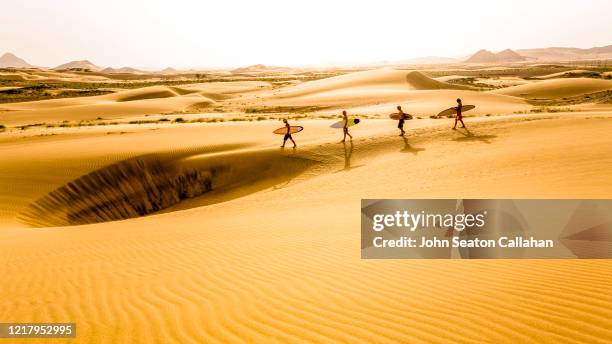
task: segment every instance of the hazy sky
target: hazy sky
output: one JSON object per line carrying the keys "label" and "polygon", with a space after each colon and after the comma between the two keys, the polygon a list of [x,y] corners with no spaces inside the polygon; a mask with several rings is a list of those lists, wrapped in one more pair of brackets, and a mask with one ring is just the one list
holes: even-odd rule
{"label": "hazy sky", "polygon": [[200,67],[241,66],[259,63],[271,65],[311,65],[315,64],[396,60],[425,56],[462,57],[482,48],[493,50],[558,46],[588,47],[612,44],[612,0],[588,0],[434,1],[394,1],[380,0],[358,1],[311,0],[298,1],[238,0],[193,1],[173,0],[122,1],[22,0],[18,1],[2,0],[0,7],[0,54],[9,50],[34,65],[53,66],[72,60],[88,59],[100,66],[167,67]]}

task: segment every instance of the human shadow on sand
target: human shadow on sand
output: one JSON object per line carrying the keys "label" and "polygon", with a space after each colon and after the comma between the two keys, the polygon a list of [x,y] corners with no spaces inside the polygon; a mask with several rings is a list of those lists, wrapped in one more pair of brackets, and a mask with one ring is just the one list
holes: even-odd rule
{"label": "human shadow on sand", "polygon": [[353,153],[354,147],[353,142],[349,140],[349,143],[345,142],[343,142],[344,154],[344,168],[340,170],[336,171],[336,173],[344,171],[348,171],[352,169],[358,168],[364,166],[363,164],[354,166],[351,165],[351,161]]}
{"label": "human shadow on sand", "polygon": [[497,135],[485,135],[471,132],[471,131],[466,128],[459,128],[454,131],[464,136],[453,138],[454,141],[462,142],[469,141],[479,141],[485,143],[490,144],[493,139],[497,138]]}
{"label": "human shadow on sand", "polygon": [[402,153],[412,153],[412,154],[416,155],[420,152],[426,150],[423,148],[415,147],[410,144],[409,143],[407,138],[406,137],[402,137],[404,143],[404,147],[399,151]]}

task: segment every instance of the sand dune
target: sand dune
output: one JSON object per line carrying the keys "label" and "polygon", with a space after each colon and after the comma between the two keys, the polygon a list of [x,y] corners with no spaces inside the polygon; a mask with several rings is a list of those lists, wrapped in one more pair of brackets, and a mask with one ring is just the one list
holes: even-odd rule
{"label": "sand dune", "polygon": [[[134,219],[86,225],[40,229],[22,228],[26,225],[3,220],[0,231],[0,274],[12,277],[0,285],[0,318],[16,321],[76,321],[79,339],[89,342],[179,342],[184,343],[269,342],[575,342],[606,343],[612,339],[609,323],[612,306],[609,261],[543,260],[448,261],[420,260],[365,261],[359,258],[359,206],[361,197],[488,197],[589,198],[608,197],[612,188],[609,177],[612,172],[609,135],[612,125],[610,114],[586,115],[582,114],[513,116],[473,120],[469,132],[449,131],[450,120],[430,120],[434,125],[411,130],[406,142],[397,137],[393,121],[374,121],[371,125],[353,128],[354,144],[337,144],[338,133],[323,124],[310,126],[296,138],[306,141],[295,153],[291,150],[274,152],[280,163],[293,156],[315,158],[325,168],[307,167],[296,179],[275,181],[271,187],[218,203]],[[278,122],[161,129],[114,136],[94,131],[87,135],[7,140],[0,142],[2,202],[24,204],[22,199],[57,189],[71,180],[104,167],[104,158],[120,159],[114,146],[124,144],[123,155],[176,151],[179,156],[189,148],[193,161],[227,154],[266,151],[281,138],[270,134]],[[219,146],[201,153],[201,146],[239,143],[232,147]],[[17,193],[9,181],[24,182]],[[309,130],[325,141],[310,141]],[[580,142],[566,138],[581,137]],[[58,176],[46,176],[42,170]]]}
{"label": "sand dune", "polygon": [[267,99],[260,103],[271,107],[278,106],[289,106],[322,108],[321,113],[333,113],[338,114],[340,110],[346,109],[353,113],[372,115],[382,115],[385,119],[388,113],[394,112],[397,105],[401,105],[409,113],[421,116],[435,115],[444,109],[454,106],[456,98],[462,98],[465,104],[477,104],[477,108],[469,113],[473,115],[498,114],[508,114],[520,111],[527,111],[532,107],[521,98],[475,91],[455,90],[405,90],[377,88],[361,88],[346,90],[342,89],[300,97],[277,99]]}
{"label": "sand dune", "polygon": [[465,103],[475,103],[480,105],[473,114],[502,113],[510,113],[531,108],[523,99],[509,96],[495,95],[471,90],[467,87],[451,84],[430,78],[419,72],[389,69],[382,69],[351,73],[346,75],[308,82],[264,94],[258,99],[244,104],[252,106],[285,107],[299,107],[308,108],[324,113],[335,113],[342,109],[371,115],[392,113],[397,105],[407,106],[407,111],[424,116],[434,115],[446,108],[453,106],[456,98],[461,97]]}
{"label": "sand dune", "polygon": [[472,78],[471,76],[459,75],[444,75],[446,76],[437,77],[433,79],[440,81],[441,82],[447,82],[449,81],[463,79]]}
{"label": "sand dune", "polygon": [[[193,105],[214,105],[214,101],[200,95],[189,95],[179,97],[143,99],[119,102],[98,98],[93,100],[87,99],[59,102],[55,104],[44,103],[45,101],[28,103],[22,106],[30,108],[17,110],[20,105],[9,105],[4,108],[18,111],[9,111],[2,113],[2,122],[9,125],[15,125],[41,123],[55,123],[63,121],[71,121],[76,122],[86,120],[94,120],[98,118],[111,119],[128,118],[135,116],[183,111]],[[38,107],[33,103],[43,103]]]}
{"label": "sand dune", "polygon": [[454,80],[469,79],[474,79],[478,83],[488,84],[494,86],[499,86],[506,87],[519,85],[526,84],[532,82],[522,78],[513,76],[506,76],[491,78],[478,78],[473,76],[453,75],[444,76],[435,78],[436,80],[446,82]]}
{"label": "sand dune", "polygon": [[466,89],[463,87],[449,84],[432,79],[417,71],[396,70],[388,68],[356,72],[329,78],[307,82],[283,90],[276,95],[278,98],[294,97],[298,97],[315,94],[346,89],[367,88],[379,87],[388,88],[397,88],[405,90],[422,90],[445,89]]}
{"label": "sand dune", "polygon": [[493,93],[528,98],[537,98],[556,99],[575,96],[603,91],[612,89],[612,80],[605,80],[585,78],[573,78],[569,79],[554,79],[530,83],[530,84],[515,86],[493,91]]}
{"label": "sand dune", "polygon": [[477,108],[465,114],[467,116],[475,116],[491,114],[496,115],[527,111],[532,107],[523,100],[515,97],[489,94],[483,92],[469,91],[441,90],[439,91],[413,91],[406,95],[388,103],[361,107],[359,106],[352,108],[352,111],[366,114],[370,113],[383,114],[384,118],[388,113],[392,112],[396,105],[401,105],[404,110],[414,115],[426,117],[437,114],[444,109],[454,106],[456,98],[461,98],[464,104],[476,104]]}
{"label": "sand dune", "polygon": [[275,151],[237,152],[218,151],[195,155],[192,149],[182,153],[152,154],[118,162],[80,177],[57,189],[32,204],[20,214],[20,220],[32,226],[42,227],[76,225],[111,221],[138,217],[157,212],[178,204],[184,200],[201,196],[214,190],[217,194],[232,192],[233,197],[239,197],[291,179],[316,162],[303,157],[280,155]]}
{"label": "sand dune", "polygon": [[0,107],[3,111],[0,118],[4,124],[17,125],[47,122],[93,120],[99,117],[106,119],[125,118],[131,116],[138,116],[183,111],[193,106],[197,106],[201,108],[214,105],[217,101],[226,99],[253,91],[259,91],[271,85],[265,82],[219,82],[188,85],[183,87],[154,86],[128,90],[100,96],[56,99],[18,103],[1,104]]}
{"label": "sand dune", "polygon": [[85,75],[66,72],[60,72],[47,70],[33,69],[24,69],[13,72],[0,72],[0,80],[32,81],[53,81],[76,82],[101,82],[110,81],[110,79],[101,75]]}
{"label": "sand dune", "polygon": [[569,71],[565,71],[546,75],[537,77],[535,78],[546,80],[546,79],[565,78],[591,77],[599,77],[602,75],[598,72],[587,70],[571,70]]}
{"label": "sand dune", "polygon": [[509,76],[503,76],[505,77],[488,78],[476,79],[477,82],[487,84],[494,86],[508,87],[526,84],[530,83],[533,81],[522,79],[524,78]]}
{"label": "sand dune", "polygon": [[181,87],[182,89],[191,90],[196,90],[200,92],[230,95],[240,93],[245,93],[262,90],[271,86],[270,82],[254,81],[238,81],[234,82],[217,82],[193,84],[186,85]]}
{"label": "sand dune", "polygon": [[466,118],[469,130],[450,130],[452,119],[430,119],[426,117],[454,104],[457,97],[478,107],[465,115],[506,114],[531,109],[518,87],[547,96],[596,89],[604,80],[571,79],[573,86],[560,83],[569,79],[539,81],[494,92],[467,91],[417,72],[385,69],[357,73],[281,87],[264,82],[236,82],[147,87],[98,96],[1,105],[3,125],[69,120],[127,118],[185,109],[198,103],[243,111],[244,107],[304,107],[307,111],[338,114],[339,110],[385,116],[400,103],[408,113],[426,118],[407,121],[408,137],[398,138],[395,120],[368,120],[350,129],[356,140],[339,145],[341,131],[328,127],[334,120],[291,120],[307,129],[296,135],[299,149],[278,149],[282,137],[270,133],[281,125],[278,121],[72,128],[32,129],[25,134],[12,130],[0,136],[0,263],[0,274],[12,277],[0,285],[0,318],[15,321],[76,321],[80,340],[88,342],[150,342],[213,343],[240,342],[500,342],[610,342],[611,286],[608,276],[612,265],[606,261],[540,260],[502,261],[366,261],[359,259],[359,207],[361,198],[606,198],[612,190],[612,160],[610,135],[612,120],[608,107],[588,108],[591,113],[537,114]]}
{"label": "sand dune", "polygon": [[131,101],[148,99],[163,98],[174,97],[180,94],[174,90],[164,86],[152,86],[150,87],[141,88],[133,90],[124,91],[109,95],[105,95],[99,98],[113,100],[117,102],[126,102]]}
{"label": "sand dune", "polygon": [[[24,211],[27,204],[33,203],[65,185],[89,174],[98,172],[104,174],[105,169],[126,160],[149,156],[160,157],[165,161],[174,161],[174,156],[187,152],[197,160],[203,154],[202,161],[207,160],[207,156],[214,153],[243,154],[235,151],[246,147],[259,148],[277,147],[280,136],[271,134],[271,131],[281,126],[281,122],[266,122],[247,123],[239,123],[160,126],[160,130],[152,131],[150,127],[142,126],[119,125],[110,127],[100,127],[72,128],[60,131],[54,136],[33,136],[21,138],[19,134],[11,138],[7,135],[0,136],[0,144],[5,162],[10,161],[15,163],[0,163],[0,223],[14,217],[18,213]],[[315,143],[328,141],[336,137],[338,131],[329,127],[327,122],[307,121],[309,129],[299,135],[300,143]],[[371,125],[361,131],[370,134],[380,133],[386,126]],[[249,135],[238,135],[243,132],[249,131]],[[111,134],[125,132],[122,136]],[[121,146],[121,151],[113,148]],[[261,172],[253,175],[260,175],[266,171]]]}

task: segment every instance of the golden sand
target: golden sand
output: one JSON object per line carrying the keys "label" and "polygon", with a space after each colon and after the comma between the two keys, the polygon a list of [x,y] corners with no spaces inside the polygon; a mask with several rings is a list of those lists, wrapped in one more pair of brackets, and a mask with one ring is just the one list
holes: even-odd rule
{"label": "golden sand", "polygon": [[[510,115],[466,119],[469,130],[450,130],[452,119],[426,119],[407,121],[407,139],[397,137],[396,121],[368,120],[352,128],[353,143],[340,144],[341,132],[328,127],[334,120],[290,121],[307,129],[295,135],[299,149],[278,149],[282,137],[270,133],[281,125],[275,121],[171,125],[98,127],[55,129],[56,136],[40,136],[11,131],[0,136],[0,275],[0,320],[19,322],[77,322],[78,343],[178,342],[182,343],[273,342],[438,342],[577,342],[604,343],[612,341],[612,262],[604,260],[360,260],[360,199],[365,198],[608,198],[612,193],[612,115],[608,109],[588,113],[511,115],[515,108],[530,108],[521,98],[466,90],[415,89],[398,91],[385,102],[409,101],[434,110],[459,93],[475,103],[502,109]],[[151,215],[90,224],[41,222],[42,216],[25,216],[30,206],[70,182],[130,159],[144,156],[185,168],[230,167],[219,171],[223,186],[197,198],[185,199]],[[2,106],[21,110],[2,114],[6,123],[23,121],[22,116],[45,121],[49,103],[62,103],[62,116],[86,118],[93,106],[120,113],[143,106],[173,107],[203,95],[162,87],[129,93]],[[373,91],[363,107],[379,107],[377,89],[394,89],[405,80],[391,72],[390,82],[358,83],[349,87],[336,79],[334,87],[303,84],[278,95],[276,90],[247,90],[243,97],[266,96],[266,101],[341,104],[348,97]],[[94,193],[93,203],[127,192],[110,188],[109,183],[100,188],[92,184],[79,190]],[[57,201],[47,211],[61,217],[72,211]],[[204,90],[198,92],[221,94],[224,90]]]}

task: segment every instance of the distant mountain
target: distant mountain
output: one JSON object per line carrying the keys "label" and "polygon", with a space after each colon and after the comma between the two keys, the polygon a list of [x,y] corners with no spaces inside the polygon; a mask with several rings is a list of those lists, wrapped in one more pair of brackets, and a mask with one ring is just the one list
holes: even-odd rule
{"label": "distant mountain", "polygon": [[487,50],[483,49],[477,52],[467,59],[465,62],[470,63],[492,63],[497,62],[497,58],[495,54]]}
{"label": "distant mountain", "polygon": [[28,63],[24,60],[18,57],[11,53],[8,52],[1,56],[0,57],[0,68],[7,68],[11,67],[16,68],[29,68],[34,67]]}
{"label": "distant mountain", "polygon": [[236,74],[245,73],[260,73],[264,72],[273,73],[277,73],[288,72],[292,70],[291,68],[283,67],[268,66],[261,64],[255,64],[257,65],[253,65],[246,67],[237,68],[231,71],[231,72]]}
{"label": "distant mountain", "polygon": [[612,45],[608,45],[608,46],[599,47],[595,47],[587,49],[583,49],[583,52],[587,54],[612,54]]}
{"label": "distant mountain", "polygon": [[100,71],[102,68],[98,66],[87,60],[81,60],[77,61],[72,61],[58,66],[52,69],[58,70],[79,69],[94,71]]}
{"label": "distant mountain", "polygon": [[260,71],[264,70],[269,69],[269,67],[262,64],[255,64],[257,65],[252,65],[250,66],[237,68],[231,71],[234,73],[240,73],[256,71]]}
{"label": "distant mountain", "polygon": [[118,72],[123,73],[144,73],[144,71],[135,68],[129,67],[123,67],[118,69]]}
{"label": "distant mountain", "polygon": [[527,59],[525,57],[520,55],[514,51],[510,49],[506,49],[496,54],[497,58],[505,62],[510,61],[523,61]]}
{"label": "distant mountain", "polygon": [[143,73],[143,71],[130,67],[124,67],[116,69],[111,67],[107,67],[99,71],[102,73],[108,73],[106,74],[115,73],[131,73],[136,74]]}
{"label": "distant mountain", "polygon": [[525,49],[517,50],[518,53],[524,56],[536,59],[542,61],[553,61],[576,60],[610,59],[612,59],[612,45],[590,48],[586,49],[561,47],[542,48],[534,49]]}
{"label": "distant mountain", "polygon": [[464,62],[469,63],[490,63],[513,62],[523,61],[527,59],[510,49],[504,50],[498,53],[494,53],[488,50],[482,49],[477,52],[470,57]]}
{"label": "distant mountain", "polygon": [[168,67],[160,71],[160,73],[165,74],[178,74],[178,71],[175,69],[171,67]]}

